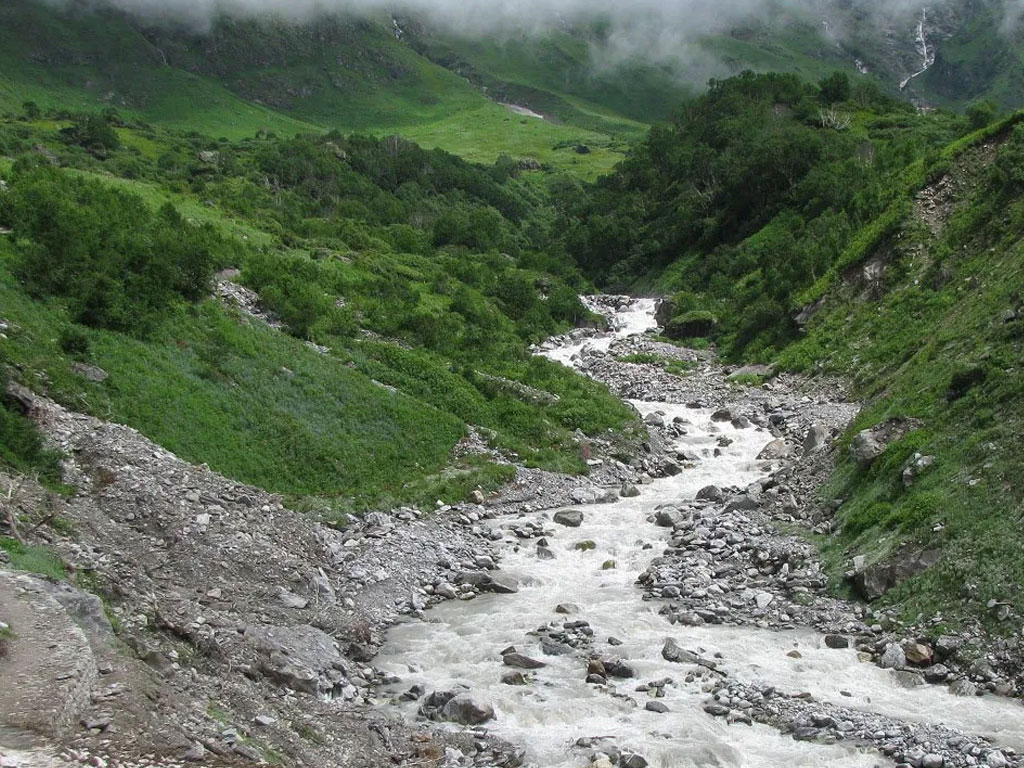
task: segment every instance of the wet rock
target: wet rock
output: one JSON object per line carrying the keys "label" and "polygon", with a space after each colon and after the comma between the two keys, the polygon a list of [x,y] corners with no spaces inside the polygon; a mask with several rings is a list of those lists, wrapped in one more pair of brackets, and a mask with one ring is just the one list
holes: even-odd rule
{"label": "wet rock", "polygon": [[666,713],[670,711],[667,705],[657,700],[647,701],[645,705],[645,710],[650,712],[659,713]]}
{"label": "wet rock", "polygon": [[681,522],[683,518],[682,513],[677,509],[669,507],[657,511],[655,515],[655,524],[661,527],[673,527]]}
{"label": "wet rock", "polygon": [[432,692],[425,698],[419,709],[420,714],[431,720],[452,722],[464,725],[478,725],[493,719],[495,714],[493,707],[487,702],[467,692],[450,691]]}
{"label": "wet rock", "polygon": [[553,518],[554,522],[567,527],[580,527],[584,518],[583,512],[576,510],[560,510],[554,514]]}
{"label": "wet rock", "polygon": [[528,684],[529,680],[523,672],[519,671],[510,671],[504,673],[501,677],[501,681],[503,684],[515,686],[523,686]]}
{"label": "wet rock", "polygon": [[532,658],[517,652],[513,652],[502,655],[503,663],[507,666],[522,669],[530,670],[543,668],[547,665],[543,662]]}
{"label": "wet rock", "polygon": [[573,550],[584,551],[590,551],[596,549],[596,543],[591,540],[584,540],[576,542],[573,546]]}
{"label": "wet rock", "polygon": [[680,647],[674,639],[670,638],[665,641],[662,651],[662,656],[665,660],[676,663],[685,663],[696,664],[700,661],[700,657],[696,654]]}
{"label": "wet rock", "polygon": [[637,677],[636,670],[628,664],[618,659],[607,659],[603,661],[604,668],[608,676],[627,679]]}
{"label": "wet rock", "polygon": [[706,500],[714,502],[720,502],[724,500],[724,492],[717,486],[711,484],[700,489],[696,495],[697,500]]}
{"label": "wet rock", "polygon": [[824,637],[824,642],[827,647],[833,649],[845,649],[850,647],[850,643],[848,638],[842,635],[834,634],[829,634]]}
{"label": "wet rock", "polygon": [[731,422],[734,417],[733,412],[727,408],[723,408],[712,413],[711,417],[711,421],[716,422]]}
{"label": "wet rock", "polygon": [[884,669],[893,669],[898,670],[903,669],[906,665],[906,657],[902,648],[898,644],[890,643],[885,649],[878,663]]}
{"label": "wet rock", "polygon": [[552,560],[556,557],[553,551],[548,547],[538,545],[536,548],[536,554],[538,559],[545,560]]}
{"label": "wet rock", "polygon": [[634,485],[628,483],[623,485],[620,491],[620,496],[624,498],[632,498],[639,497],[641,494],[640,490]]}

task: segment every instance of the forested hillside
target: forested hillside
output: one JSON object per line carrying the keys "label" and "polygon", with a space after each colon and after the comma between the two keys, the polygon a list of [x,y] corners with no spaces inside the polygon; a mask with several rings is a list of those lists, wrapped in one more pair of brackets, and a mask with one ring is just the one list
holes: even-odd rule
{"label": "forested hillside", "polygon": [[[524,179],[514,161],[487,168],[399,140],[340,136],[257,138],[237,143],[177,135],[122,121],[113,113],[44,118],[30,104],[24,116],[0,124],[0,173],[6,182],[0,200],[0,293],[6,332],[3,355],[16,378],[76,408],[128,423],[190,460],[275,491],[328,498],[337,509],[403,499],[461,498],[480,482],[487,487],[507,478],[510,468],[477,459],[450,467],[452,449],[472,424],[497,449],[537,467],[584,472],[584,442],[574,431],[595,435],[631,422],[629,411],[599,386],[526,351],[529,344],[590,319],[577,296],[583,284],[574,267],[545,254],[549,223],[539,188]],[[20,466],[45,459],[6,415],[3,453]],[[269,325],[250,313],[272,312]],[[244,291],[258,291],[260,310]],[[215,287],[226,303],[209,297]]]}
{"label": "forested hillside", "polygon": [[940,563],[892,594],[912,616],[923,610],[994,619],[993,604],[1023,607],[1020,515],[1024,491],[1019,480],[1022,345],[1021,158],[1024,135],[1015,115],[988,126],[991,112],[978,106],[965,115],[923,114],[836,75],[812,87],[788,75],[749,75],[713,84],[707,94],[687,105],[671,128],[654,129],[613,174],[590,186],[563,189],[558,201],[565,247],[589,275],[608,287],[673,292],[663,311],[666,333],[691,345],[713,344],[733,360],[770,363],[777,369],[847,376],[868,405],[844,439],[868,429],[881,444],[866,462],[859,450],[839,466],[820,504],[835,513],[834,534],[823,541],[839,582],[857,554],[870,564],[906,561],[922,550],[942,551]]}

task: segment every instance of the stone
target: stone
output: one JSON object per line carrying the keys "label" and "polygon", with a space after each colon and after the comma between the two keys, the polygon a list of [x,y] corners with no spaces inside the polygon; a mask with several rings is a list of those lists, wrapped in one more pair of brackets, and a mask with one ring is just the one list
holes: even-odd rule
{"label": "stone", "polygon": [[446,581],[442,581],[434,587],[434,594],[445,599],[455,599],[458,594],[454,586]]}
{"label": "stone", "polygon": [[620,496],[624,498],[634,498],[640,496],[641,494],[640,490],[635,485],[627,483],[623,485],[620,491]]}
{"label": "stone", "polygon": [[917,665],[927,665],[931,663],[934,653],[930,647],[916,642],[908,642],[903,645],[903,649],[907,661],[912,664]]}
{"label": "stone", "polygon": [[516,668],[529,670],[542,668],[547,665],[543,662],[529,657],[523,654],[517,652],[513,652],[502,655],[503,663],[507,666]]}
{"label": "stone", "polygon": [[774,600],[774,595],[766,592],[760,592],[755,595],[755,605],[760,610],[764,610],[768,608]]}
{"label": "stone", "polygon": [[666,458],[661,464],[660,467],[662,474],[669,477],[679,475],[682,471],[682,467],[674,460]]}
{"label": "stone", "polygon": [[933,684],[943,683],[947,680],[950,674],[950,669],[942,663],[930,666],[924,670],[924,677],[927,682]]}
{"label": "stone", "polygon": [[466,725],[478,725],[493,719],[495,714],[493,707],[488,703],[474,697],[467,693],[456,696],[446,703],[441,712],[445,720]]}
{"label": "stone", "polygon": [[554,553],[550,548],[539,545],[536,548],[536,554],[538,559],[545,560],[552,560],[556,557]]}
{"label": "stone", "polygon": [[669,708],[662,702],[655,700],[650,700],[645,705],[645,710],[650,712],[659,713],[665,713],[669,712]]}
{"label": "stone", "polygon": [[109,378],[109,374],[104,370],[96,366],[80,362],[73,362],[70,369],[79,376],[95,383],[101,383]]}
{"label": "stone", "polygon": [[604,668],[608,676],[619,678],[635,678],[637,674],[634,668],[622,661],[617,659],[603,660]]}
{"label": "stone", "polygon": [[527,685],[529,681],[525,674],[520,671],[507,671],[501,677],[501,682],[506,685],[519,686]]}
{"label": "stone", "polygon": [[683,518],[682,513],[677,509],[669,507],[657,511],[655,514],[655,524],[661,527],[673,527],[681,522]]}
{"label": "stone", "polygon": [[757,460],[777,460],[786,458],[792,454],[792,449],[783,439],[775,439],[766,445],[757,456]]}
{"label": "stone", "polygon": [[716,410],[710,417],[712,422],[731,422],[734,417],[733,412],[727,408]]}
{"label": "stone", "polygon": [[827,647],[833,649],[845,649],[850,647],[850,643],[848,638],[842,635],[834,634],[829,634],[824,637],[824,642]]}
{"label": "stone", "polygon": [[945,764],[945,760],[941,755],[935,754],[926,754],[921,761],[921,768],[944,768]]}
{"label": "stone", "polygon": [[647,760],[638,754],[632,753],[625,753],[620,757],[619,764],[619,768],[647,768],[649,764]]}
{"label": "stone", "polygon": [[590,551],[596,549],[596,543],[591,540],[584,540],[576,542],[573,546],[573,550],[584,551]]}
{"label": "stone", "polygon": [[308,600],[297,595],[283,587],[277,587],[277,596],[280,603],[285,607],[291,609],[305,609],[308,605]]}
{"label": "stone", "polygon": [[206,752],[205,748],[201,742],[194,742],[184,754],[182,759],[187,762],[199,762],[205,759]]}
{"label": "stone", "polygon": [[555,523],[568,527],[578,527],[582,524],[584,517],[583,512],[578,510],[560,510],[554,514],[553,519]]}
{"label": "stone", "polygon": [[720,502],[724,500],[724,492],[717,486],[713,485],[709,485],[702,488],[697,492],[696,497],[699,500],[706,500],[714,502]]}
{"label": "stone", "polygon": [[884,669],[894,669],[898,670],[903,669],[906,665],[906,658],[903,650],[898,644],[890,643],[886,648],[878,663]]}
{"label": "stone", "polygon": [[666,660],[675,663],[683,663],[696,664],[700,661],[700,657],[695,653],[681,648],[674,639],[670,638],[665,641],[662,651],[662,657]]}
{"label": "stone", "polygon": [[810,456],[823,450],[827,447],[828,432],[825,428],[819,425],[812,425],[809,429],[804,439],[802,449],[804,458]]}
{"label": "stone", "polygon": [[475,504],[480,505],[484,505],[485,499],[483,493],[478,489],[472,491],[469,495],[469,502]]}
{"label": "stone", "polygon": [[554,609],[556,613],[567,615],[570,615],[578,613],[580,609],[578,605],[571,603],[562,603],[557,605]]}
{"label": "stone", "polygon": [[872,430],[862,430],[853,439],[850,446],[850,457],[860,468],[868,468],[884,451],[886,446],[881,442]]}

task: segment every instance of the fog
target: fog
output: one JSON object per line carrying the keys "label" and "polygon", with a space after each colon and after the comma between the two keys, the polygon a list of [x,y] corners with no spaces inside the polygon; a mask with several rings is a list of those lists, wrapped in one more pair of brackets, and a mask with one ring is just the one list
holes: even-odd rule
{"label": "fog", "polygon": [[[487,35],[506,36],[539,34],[554,28],[602,23],[606,32],[601,43],[594,48],[594,63],[607,66],[638,59],[673,65],[697,80],[721,71],[721,62],[711,59],[697,41],[709,35],[728,32],[751,22],[798,17],[826,29],[836,42],[843,42],[845,23],[855,14],[862,28],[865,20],[881,29],[893,24],[908,23],[925,5],[932,10],[945,5],[965,5],[975,0],[175,0],[39,0],[52,5],[71,4],[118,8],[152,24],[175,22],[207,30],[217,17],[272,15],[299,22],[334,13],[389,13],[412,17],[453,32],[471,36]],[[1002,0],[1005,31],[1014,30],[1024,15],[1024,0]]]}

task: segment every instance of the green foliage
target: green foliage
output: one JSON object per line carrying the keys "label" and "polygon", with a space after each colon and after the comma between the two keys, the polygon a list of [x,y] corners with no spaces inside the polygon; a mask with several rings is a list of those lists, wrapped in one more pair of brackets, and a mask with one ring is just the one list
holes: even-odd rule
{"label": "green foliage", "polygon": [[988,100],[983,100],[972,104],[966,109],[966,114],[969,130],[976,131],[986,127],[994,121],[998,113],[998,106],[994,101]]}
{"label": "green foliage", "polygon": [[196,301],[206,293],[215,262],[224,258],[230,249],[212,227],[188,225],[173,207],[166,205],[154,215],[140,198],[89,180],[71,176],[46,166],[22,166],[15,171],[9,192],[0,200],[0,218],[13,228],[19,252],[18,270],[31,291],[41,296],[60,296],[68,301],[73,319],[87,325],[144,333],[157,313],[177,299]]}
{"label": "green foliage", "polygon": [[849,76],[844,72],[837,71],[818,82],[819,93],[822,100],[828,104],[832,104],[849,100],[852,94],[852,87]]}
{"label": "green foliage", "polygon": [[[789,75],[745,73],[729,80],[712,82],[707,93],[685,106],[672,127],[656,128],[612,174],[580,192],[566,189],[570,199],[558,199],[557,236],[587,275],[615,290],[654,282],[666,291],[686,290],[675,312],[703,311],[720,319],[714,327],[669,329],[669,335],[712,336],[728,356],[769,359],[799,335],[794,317],[800,306],[821,296],[840,270],[859,262],[901,220],[911,200],[898,184],[911,167],[953,138],[963,125],[947,114],[918,119],[906,106],[874,93],[854,93],[843,73],[836,73],[814,88]],[[822,116],[822,102],[857,101],[848,130],[834,130]],[[878,221],[875,232],[854,235],[888,209],[890,218]]]}
{"label": "green foliage", "polygon": [[0,466],[6,466],[23,473],[36,472],[44,482],[57,483],[60,477],[59,462],[59,454],[45,447],[40,432],[33,422],[19,411],[17,406],[6,394],[8,379],[4,354],[0,353]]}
{"label": "green foliage", "polygon": [[75,117],[71,125],[60,131],[62,137],[69,143],[77,145],[98,156],[104,157],[110,152],[117,149],[120,144],[118,136],[107,116],[89,113]]}
{"label": "green foliage", "polygon": [[67,574],[63,561],[55,554],[45,547],[22,544],[13,538],[0,537],[0,549],[4,550],[10,557],[11,564],[15,569],[47,577],[55,581],[61,581],[67,578]]}

